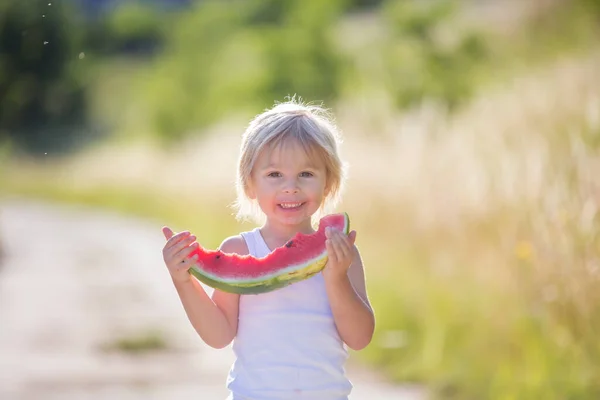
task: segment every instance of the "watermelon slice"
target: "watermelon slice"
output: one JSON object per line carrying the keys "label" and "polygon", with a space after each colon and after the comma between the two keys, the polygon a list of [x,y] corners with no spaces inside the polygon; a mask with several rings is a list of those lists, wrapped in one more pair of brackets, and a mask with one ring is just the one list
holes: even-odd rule
{"label": "watermelon slice", "polygon": [[276,249],[266,256],[259,258],[249,255],[240,255],[214,250],[205,249],[200,246],[189,255],[198,255],[198,260],[188,271],[200,281],[211,287],[227,292],[241,294],[256,294],[269,292],[308,278],[320,272],[326,266],[327,258],[325,227],[332,227],[349,234],[349,216],[345,213],[327,215],[320,220],[318,230],[310,235],[298,233],[283,246]]}

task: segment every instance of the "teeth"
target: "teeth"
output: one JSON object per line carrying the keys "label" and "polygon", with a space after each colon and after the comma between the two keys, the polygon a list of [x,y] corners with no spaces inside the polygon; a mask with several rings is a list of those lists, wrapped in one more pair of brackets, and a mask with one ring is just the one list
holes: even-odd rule
{"label": "teeth", "polygon": [[293,208],[298,207],[303,204],[301,203],[283,203],[279,205],[283,208]]}

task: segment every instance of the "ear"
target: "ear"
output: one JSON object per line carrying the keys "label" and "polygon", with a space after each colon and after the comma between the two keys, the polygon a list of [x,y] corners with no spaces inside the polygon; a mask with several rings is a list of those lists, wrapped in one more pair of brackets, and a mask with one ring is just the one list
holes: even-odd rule
{"label": "ear", "polygon": [[327,198],[330,194],[331,190],[331,186],[329,182],[326,182],[324,190],[324,196],[322,197]]}
{"label": "ear", "polygon": [[256,200],[256,194],[254,189],[253,184],[251,180],[249,180],[245,189],[245,192],[249,199],[254,200]]}
{"label": "ear", "polygon": [[327,183],[324,189],[323,195],[320,206],[319,207],[319,211],[322,212],[324,211],[325,205],[327,201],[331,191],[330,185],[327,185]]}

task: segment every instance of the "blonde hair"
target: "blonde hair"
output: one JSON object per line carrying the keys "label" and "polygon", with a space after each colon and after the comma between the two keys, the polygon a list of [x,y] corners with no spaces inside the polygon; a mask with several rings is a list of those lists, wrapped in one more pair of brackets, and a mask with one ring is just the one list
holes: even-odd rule
{"label": "blonde hair", "polygon": [[320,106],[303,103],[299,100],[293,98],[285,102],[276,103],[274,107],[263,112],[251,120],[242,137],[240,152],[238,160],[236,183],[237,200],[232,204],[237,211],[236,216],[237,220],[250,220],[260,223],[264,221],[264,215],[260,209],[257,202],[248,196],[248,191],[253,168],[259,154],[265,147],[278,145],[289,140],[295,140],[300,143],[309,156],[318,158],[323,161],[326,168],[326,194],[320,208],[313,217],[313,223],[317,221],[320,217],[332,211],[339,201],[344,184],[347,166],[340,158],[338,149],[341,142],[341,136],[329,111]]}

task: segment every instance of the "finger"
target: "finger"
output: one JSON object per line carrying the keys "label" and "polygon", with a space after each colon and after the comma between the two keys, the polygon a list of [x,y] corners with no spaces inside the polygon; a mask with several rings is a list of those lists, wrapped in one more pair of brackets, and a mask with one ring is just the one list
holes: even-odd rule
{"label": "finger", "polygon": [[355,259],[354,258],[354,248],[357,234],[356,231],[352,231],[346,236],[345,234],[341,233],[341,237],[344,244],[343,248],[345,257],[346,257],[351,260]]}
{"label": "finger", "polygon": [[169,239],[165,245],[165,250],[169,250],[178,246],[180,246],[181,242],[193,235],[188,231],[184,231],[176,234]]}
{"label": "finger", "polygon": [[193,256],[184,258],[178,265],[178,269],[183,269],[187,270],[193,266],[197,260],[199,255],[195,254]]}
{"label": "finger", "polygon": [[356,241],[357,232],[354,229],[353,232],[352,230],[348,236],[349,242],[350,240],[351,245],[354,245]]}
{"label": "finger", "polygon": [[186,230],[184,231],[183,231],[176,233],[169,238],[170,243],[174,243],[190,235],[191,234],[190,231]]}
{"label": "finger", "polygon": [[170,258],[174,264],[182,263],[187,257],[189,257],[192,252],[198,248],[198,243],[196,242],[189,246],[185,247],[179,251],[173,254]]}
{"label": "finger", "polygon": [[198,248],[198,244],[199,243],[195,242],[190,245],[186,247],[183,248],[179,251],[173,255],[173,259],[177,261],[177,263],[180,263],[186,259],[194,250]]}
{"label": "finger", "polygon": [[195,242],[196,238],[194,235],[192,235],[176,243],[170,247],[165,250],[165,257],[172,258],[177,258],[177,254],[182,250],[197,242]]}
{"label": "finger", "polygon": [[326,238],[330,238],[334,237],[337,233],[341,232],[340,230],[334,227],[331,227],[329,226],[325,228],[325,232]]}
{"label": "finger", "polygon": [[329,259],[332,263],[336,263],[338,261],[337,256],[337,254],[333,246],[333,243],[331,239],[327,239],[325,243],[326,243],[326,247],[328,254]]}
{"label": "finger", "polygon": [[350,244],[346,237],[343,233],[338,231],[333,237],[334,247],[336,250],[339,260],[347,259],[350,258]]}
{"label": "finger", "polygon": [[163,235],[165,236],[165,239],[169,240],[174,234],[172,230],[166,226],[162,228]]}
{"label": "finger", "polygon": [[334,249],[335,249],[338,262],[342,263],[348,259],[349,252],[349,248],[347,244],[345,239],[344,234],[338,231],[335,234],[332,239]]}
{"label": "finger", "polygon": [[346,243],[347,247],[351,249],[355,243],[356,241],[357,232],[354,230],[350,232],[347,235],[341,232],[340,231],[340,236],[345,243]]}
{"label": "finger", "polygon": [[347,250],[350,248],[351,244],[348,237],[343,232],[338,230],[334,230],[334,231],[331,238],[338,247],[343,250]]}
{"label": "finger", "polygon": [[337,255],[338,255],[337,246],[337,233],[338,231],[334,228],[330,227],[326,227],[325,230],[325,234],[327,239],[326,241],[326,245],[328,241],[331,245],[331,250]]}

